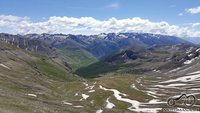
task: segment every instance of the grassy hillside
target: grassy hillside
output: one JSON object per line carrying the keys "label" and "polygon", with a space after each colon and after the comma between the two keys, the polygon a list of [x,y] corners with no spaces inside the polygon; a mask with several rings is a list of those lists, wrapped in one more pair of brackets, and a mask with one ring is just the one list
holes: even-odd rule
{"label": "grassy hillside", "polygon": [[186,53],[186,51],[190,50],[191,47],[188,45],[176,45],[172,46],[168,45],[164,45],[162,46],[157,46],[149,48],[134,47],[126,49],[123,50],[117,53],[110,56],[104,58],[97,62],[86,67],[83,67],[75,71],[76,74],[86,78],[92,78],[99,77],[100,73],[102,75],[109,73],[113,73],[112,72],[124,74],[124,73],[135,74],[148,74],[146,75],[157,74],[155,75],[166,73],[174,69],[181,68],[179,67],[185,66],[184,63],[185,61],[198,57],[199,53],[194,52],[198,48],[193,47],[193,49],[190,53]]}
{"label": "grassy hillside", "polygon": [[107,64],[103,62],[99,62],[92,64],[86,67],[81,68],[75,71],[75,75],[76,74],[82,77],[87,78],[94,78],[99,77],[99,74],[104,74],[115,71],[119,70],[120,66],[119,65],[115,65]]}
{"label": "grassy hillside", "polygon": [[[66,110],[70,110],[69,108],[65,108],[61,106],[61,101],[63,98],[60,93],[58,87],[64,84],[73,84],[73,82],[79,81],[80,78],[72,74],[67,70],[44,55],[30,53],[23,50],[19,49],[14,46],[11,46],[4,43],[0,42],[0,111],[3,113],[28,113],[35,112],[39,113],[46,112],[50,112],[54,113],[59,112]],[[60,107],[59,110],[55,108]]]}
{"label": "grassy hillside", "polygon": [[61,55],[74,71],[78,69],[79,68],[84,67],[96,62],[97,60],[92,54],[83,49],[79,48],[71,48],[67,47],[69,48],[59,48],[58,51],[60,55]]}

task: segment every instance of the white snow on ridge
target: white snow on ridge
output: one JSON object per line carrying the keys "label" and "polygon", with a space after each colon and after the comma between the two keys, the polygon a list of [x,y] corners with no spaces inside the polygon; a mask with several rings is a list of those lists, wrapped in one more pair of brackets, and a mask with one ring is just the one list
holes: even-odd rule
{"label": "white snow on ridge", "polygon": [[189,84],[185,84],[177,83],[175,84],[170,84],[166,86],[171,87],[183,86],[187,86]]}
{"label": "white snow on ridge", "polygon": [[106,103],[106,108],[111,109],[116,106],[108,100],[110,99],[108,97],[106,101],[107,105]]}
{"label": "white snow on ridge", "polygon": [[84,98],[86,100],[89,96],[90,95],[82,94],[82,99],[80,99],[81,102]]}
{"label": "white snow on ridge", "polygon": [[187,51],[186,53],[188,54],[188,53],[192,52],[193,47],[190,47]]}
{"label": "white snow on ridge", "polygon": [[157,93],[152,91],[146,91],[147,95],[152,96],[150,97],[159,98],[156,96],[154,96],[158,94]]}
{"label": "white snow on ridge", "polygon": [[104,110],[100,109],[95,112],[97,113],[102,113],[103,111]]}
{"label": "white snow on ridge", "polygon": [[152,71],[159,73],[161,71],[159,70],[153,69],[155,70]]}
{"label": "white snow on ridge", "polygon": [[191,64],[193,62],[200,57],[196,57],[190,60],[187,60],[183,63],[185,64],[188,65],[186,64]]}
{"label": "white snow on ridge", "polygon": [[72,107],[78,108],[82,108],[84,106],[76,105],[78,106],[74,106]]}
{"label": "white snow on ridge", "polygon": [[27,96],[36,97],[38,96],[34,94],[26,94]]}
{"label": "white snow on ridge", "polygon": [[136,90],[140,90],[134,85],[136,84],[132,84],[131,87]]}
{"label": "white snow on ridge", "polygon": [[91,86],[89,86],[84,89],[92,89],[96,86],[93,85]]}
{"label": "white snow on ridge", "polygon": [[200,74],[195,74],[197,75],[193,75],[181,77],[174,79],[162,82],[159,83],[167,83],[180,81],[181,82],[185,82],[194,81],[198,79],[199,77],[200,79]]}
{"label": "white snow on ridge", "polygon": [[195,71],[197,72],[188,73],[187,75],[200,74],[200,71]]}
{"label": "white snow on ridge", "polygon": [[85,81],[83,84],[87,87],[88,85]]}
{"label": "white snow on ridge", "polygon": [[199,48],[195,51],[198,52],[200,51],[200,48]]}
{"label": "white snow on ridge", "polygon": [[177,71],[181,69],[179,66],[178,68],[176,68],[174,69],[169,71],[170,73],[173,72]]}
{"label": "white snow on ridge", "polygon": [[5,68],[10,70],[11,69],[7,66],[3,64],[0,64],[0,66],[4,67]]}
{"label": "white snow on ridge", "polygon": [[95,92],[95,90],[89,90],[91,91],[87,91],[90,93]]}
{"label": "white snow on ridge", "polygon": [[74,104],[64,101],[63,100],[63,104],[68,105],[72,105]]}
{"label": "white snow on ridge", "polygon": [[157,113],[159,109],[160,110],[163,108],[142,108],[138,107],[142,104],[141,103],[135,100],[132,100],[127,98],[123,98],[121,95],[125,93],[122,93],[115,89],[108,89],[100,85],[100,87],[99,85],[100,89],[107,91],[111,91],[115,94],[113,94],[116,99],[120,101],[126,102],[132,105],[132,106],[128,108],[129,110],[137,112],[143,112],[148,113],[146,112],[151,113]]}
{"label": "white snow on ridge", "polygon": [[195,60],[193,59],[189,60],[187,60],[183,63],[186,64],[190,64]]}
{"label": "white snow on ridge", "polygon": [[78,93],[75,93],[74,96],[78,96]]}

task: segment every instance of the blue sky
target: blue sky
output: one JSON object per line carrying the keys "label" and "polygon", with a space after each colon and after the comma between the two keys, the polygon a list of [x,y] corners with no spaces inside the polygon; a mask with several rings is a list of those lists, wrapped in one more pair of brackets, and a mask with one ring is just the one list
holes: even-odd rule
{"label": "blue sky", "polygon": [[[200,5],[200,0],[2,0],[0,3],[0,15],[3,15],[4,21],[6,16],[12,15],[16,17],[22,17],[20,18],[28,17],[28,21],[31,23],[35,23],[48,21],[52,17],[73,17],[79,19],[82,17],[91,17],[97,20],[103,21],[108,20],[113,17],[119,20],[130,18],[138,17],[142,19],[146,19],[152,22],[158,23],[164,21],[171,25],[175,25],[179,27],[188,27],[188,29],[198,31],[199,33],[199,27],[198,23],[200,23],[200,13],[198,12],[198,8]],[[12,33],[11,27],[5,28],[2,24],[0,31],[2,32],[7,31]],[[194,10],[190,11],[188,10],[194,7]],[[92,31],[84,31],[88,33]],[[192,26],[194,24],[197,26]],[[58,28],[61,29],[63,28]]]}
{"label": "blue sky", "polygon": [[[34,20],[39,20],[53,16],[59,16],[80,17],[87,16],[92,17],[103,20],[103,19],[107,19],[111,17],[115,17],[119,19],[127,18],[138,17],[149,19],[152,21],[166,21],[173,24],[179,24],[186,23],[195,22],[199,21],[200,15],[192,15],[188,14],[183,16],[178,16],[179,13],[183,13],[185,9],[198,6],[200,5],[200,0],[117,0],[62,0],[2,0],[0,4],[0,14],[8,15],[23,16],[27,16]],[[112,7],[112,4],[117,4],[117,7]]]}

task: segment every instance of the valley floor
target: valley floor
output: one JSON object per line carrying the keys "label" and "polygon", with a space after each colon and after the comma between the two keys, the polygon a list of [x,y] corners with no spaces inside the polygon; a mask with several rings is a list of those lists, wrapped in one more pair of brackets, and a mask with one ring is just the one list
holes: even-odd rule
{"label": "valley floor", "polygon": [[[197,86],[199,86],[200,82],[199,72],[194,72],[181,77],[175,77],[170,78],[158,76],[150,76],[128,75],[116,75],[110,74],[106,76],[98,78],[87,80],[82,80],[74,82],[63,82],[47,81],[52,83],[50,84],[56,86],[49,86],[49,89],[53,89],[49,93],[43,92],[36,92],[27,90],[27,92],[13,92],[11,93],[3,86],[0,87],[0,111],[3,113],[28,113],[32,112],[43,113],[83,113],[136,113],[157,113],[168,112],[173,113],[179,112],[181,113],[187,111],[193,113],[200,112],[200,103],[198,99],[200,96],[199,92],[200,90]],[[194,95],[196,98],[196,103],[191,107],[187,107],[183,105],[183,98],[181,101],[177,101],[176,105],[172,107],[167,105],[168,98],[174,98],[178,97],[183,93],[187,95]]]}

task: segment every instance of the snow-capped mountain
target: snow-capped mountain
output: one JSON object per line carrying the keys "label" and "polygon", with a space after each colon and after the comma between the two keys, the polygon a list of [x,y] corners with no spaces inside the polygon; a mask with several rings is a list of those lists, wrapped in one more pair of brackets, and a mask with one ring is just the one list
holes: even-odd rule
{"label": "snow-capped mountain", "polygon": [[[93,54],[95,57],[100,58],[107,56],[121,49],[133,46],[142,46],[147,47],[155,45],[176,44],[182,43],[187,44],[192,44],[180,38],[172,36],[168,36],[155,34],[143,33],[111,33],[105,34],[107,33],[103,33],[96,35],[92,35],[88,36],[84,35],[77,35],[67,34],[69,35],[61,34],[36,34],[18,35],[2,34],[4,33],[0,34],[0,40],[4,41],[9,44],[16,45],[17,47],[36,52],[44,52],[48,49],[66,47],[70,47],[81,48]],[[49,49],[48,52],[50,51]]]}

